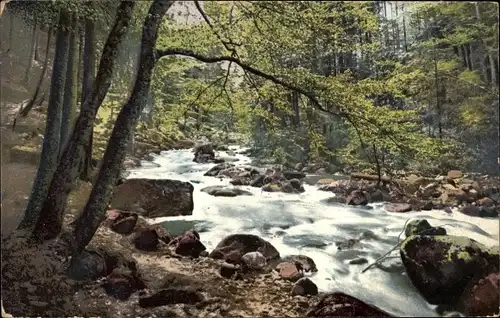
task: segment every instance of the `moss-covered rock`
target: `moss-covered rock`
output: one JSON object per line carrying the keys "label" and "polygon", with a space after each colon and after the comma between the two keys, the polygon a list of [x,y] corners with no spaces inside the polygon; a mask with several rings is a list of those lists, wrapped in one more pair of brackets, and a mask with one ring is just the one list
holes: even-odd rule
{"label": "moss-covered rock", "polygon": [[209,194],[213,196],[234,197],[242,195],[252,195],[252,193],[248,191],[240,189],[235,187],[217,186],[210,186],[202,189],[201,191]]}
{"label": "moss-covered rock", "polygon": [[438,236],[414,235],[407,238],[400,247],[400,255],[410,280],[428,302],[432,304],[444,304],[453,305],[457,303],[465,288],[474,276],[498,272],[499,268],[499,253],[498,248],[489,248],[467,237],[455,236]]}
{"label": "moss-covered rock", "polygon": [[282,191],[282,188],[280,184],[271,183],[267,183],[269,184],[265,184],[262,188],[262,191],[269,192],[278,192]]}
{"label": "moss-covered rock", "polygon": [[416,220],[410,221],[407,225],[405,229],[405,236],[408,237],[415,235],[421,234],[422,235],[446,235],[446,231],[444,228],[440,227],[432,227],[426,219],[418,219]]}

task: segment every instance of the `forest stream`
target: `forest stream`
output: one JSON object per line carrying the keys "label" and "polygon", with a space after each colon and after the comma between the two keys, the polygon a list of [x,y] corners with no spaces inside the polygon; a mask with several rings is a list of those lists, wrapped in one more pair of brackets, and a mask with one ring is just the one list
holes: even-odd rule
{"label": "forest stream", "polygon": [[[156,218],[151,223],[164,222],[166,228],[173,235],[193,227],[200,232],[201,240],[211,251],[227,234],[244,233],[256,234],[269,241],[277,248],[281,255],[302,254],[310,256],[315,262],[319,271],[309,276],[321,291],[341,291],[372,304],[396,316],[437,316],[434,306],[428,304],[412,285],[406,274],[397,250],[387,259],[380,264],[362,273],[363,269],[394,247],[406,221],[410,218],[425,218],[434,226],[444,226],[449,234],[465,236],[489,246],[498,245],[498,219],[471,217],[456,211],[449,213],[439,210],[403,213],[389,213],[384,210],[382,204],[371,204],[367,207],[351,207],[326,203],[325,199],[333,195],[329,192],[319,191],[316,186],[304,184],[305,192],[300,194],[274,193],[263,192],[260,188],[245,186],[241,188],[253,192],[253,196],[226,197],[216,197],[200,191],[204,187],[218,185],[229,185],[229,179],[221,179],[202,175],[216,164],[200,164],[192,161],[193,155],[192,150],[170,150],[153,157],[154,164],[143,162],[143,167],[132,170],[129,178],[173,179],[191,182],[194,187],[194,210],[192,216]],[[362,237],[359,243],[346,250],[339,249],[337,243]],[[234,156],[239,159],[235,164],[252,165],[251,158],[238,153]],[[232,146],[231,150],[238,152],[241,148]],[[219,152],[223,156],[227,156],[226,152]]]}

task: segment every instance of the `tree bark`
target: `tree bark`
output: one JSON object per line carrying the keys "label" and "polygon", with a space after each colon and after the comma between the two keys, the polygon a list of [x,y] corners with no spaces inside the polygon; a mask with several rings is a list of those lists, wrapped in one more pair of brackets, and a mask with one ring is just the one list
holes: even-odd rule
{"label": "tree bark", "polygon": [[14,24],[15,16],[11,9],[10,11],[9,18],[9,44],[7,52],[9,52],[12,50],[13,36]]}
{"label": "tree bark", "polygon": [[25,108],[21,110],[20,115],[24,117],[26,117],[31,109],[32,109],[35,103],[38,96],[43,83],[48,65],[49,59],[49,54],[52,36],[52,28],[49,28],[47,41],[45,51],[45,59],[40,76],[39,80],[32,98],[28,104]]}
{"label": "tree bark", "polygon": [[31,228],[37,220],[43,203],[49,188],[52,177],[57,166],[60,141],[61,113],[63,105],[64,91],[68,56],[69,40],[69,33],[66,28],[69,23],[69,18],[68,13],[61,11],[59,19],[59,28],[56,41],[56,50],[54,59],[49,100],[49,105],[47,113],[47,120],[39,166],[32,189],[31,195],[26,210],[25,215],[19,226],[20,229]]}
{"label": "tree bark", "polygon": [[73,131],[64,151],[51,183],[49,191],[45,199],[41,213],[34,231],[33,236],[39,240],[55,238],[60,232],[67,199],[73,183],[78,178],[80,164],[85,154],[85,147],[89,144],[92,128],[99,108],[107,93],[110,86],[120,46],[131,21],[133,9],[135,5],[135,1],[122,1],[118,8],[115,23],[104,46],[98,73],[90,93],[85,99]]}
{"label": "tree bark", "polygon": [[32,33],[32,37],[30,50],[30,54],[27,67],[25,73],[23,81],[26,84],[30,83],[29,82],[29,74],[33,66],[33,63],[35,59],[36,45],[37,32],[37,28],[36,21],[33,26]]}
{"label": "tree bark", "polygon": [[77,101],[77,74],[75,74],[78,70],[78,44],[77,40],[78,26],[78,20],[75,13],[71,22],[71,31],[67,71],[65,86],[64,103],[62,114],[61,131],[61,137],[60,135],[61,145],[59,155],[60,159],[74,123],[76,113]]}
{"label": "tree bark", "polygon": [[34,61],[40,61],[39,46],[40,34],[42,34],[42,30],[41,28],[37,28],[36,37],[35,36],[34,53]]}
{"label": "tree bark", "polygon": [[[85,22],[85,43],[83,57],[84,55],[83,74],[83,82],[81,100],[81,104],[83,107],[85,99],[89,94],[95,77],[96,55],[95,56],[96,48],[96,42],[95,25],[93,21],[88,18]],[[80,180],[90,180],[92,169],[92,158],[93,136],[93,124],[92,126],[89,140],[85,148],[85,154],[79,173]]]}
{"label": "tree bark", "polygon": [[80,253],[90,241],[102,220],[112,195],[112,191],[118,178],[125,155],[130,136],[133,132],[144,107],[147,102],[153,71],[157,57],[155,47],[160,23],[163,17],[174,1],[155,0],[151,6],[143,27],[139,67],[133,91],[128,101],[123,107],[118,116],[104,156],[101,168],[96,182],[83,212],[75,222],[75,226],[72,238],[74,255]]}

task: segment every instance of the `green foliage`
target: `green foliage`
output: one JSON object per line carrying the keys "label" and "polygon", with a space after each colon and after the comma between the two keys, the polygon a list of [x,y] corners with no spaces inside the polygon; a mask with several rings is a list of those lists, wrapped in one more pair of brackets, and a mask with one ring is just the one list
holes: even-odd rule
{"label": "green foliage", "polygon": [[[498,55],[496,4],[491,3],[451,2],[418,2],[409,4],[398,19],[383,17],[379,2],[340,2],[306,1],[280,2],[254,1],[201,2],[203,13],[199,12],[193,2],[182,3],[163,20],[157,47],[189,50],[208,56],[231,56],[275,79],[265,79],[233,63],[223,62],[207,64],[181,56],[167,56],[158,61],[153,79],[148,111],[138,129],[157,141],[157,135],[168,136],[209,137],[224,142],[232,131],[242,134],[258,156],[272,159],[281,164],[293,164],[300,161],[328,161],[376,171],[378,167],[388,173],[403,169],[415,169],[435,171],[449,167],[466,169],[479,167],[479,160],[488,150],[477,148],[478,141],[494,124],[494,99],[498,92],[494,84],[489,57]],[[103,107],[104,112],[115,113],[127,98],[133,84],[142,26],[150,1],[140,3],[134,17],[136,21],[128,35],[126,54],[120,57],[112,87]],[[14,0],[33,20],[56,21],[51,16],[63,10],[106,23],[118,1],[113,1],[105,6],[97,2],[69,2],[65,1],[26,3]],[[451,160],[460,154],[471,160]],[[408,36],[403,47],[402,28]],[[468,49],[470,62],[463,56]],[[99,32],[103,40],[107,32]]]}

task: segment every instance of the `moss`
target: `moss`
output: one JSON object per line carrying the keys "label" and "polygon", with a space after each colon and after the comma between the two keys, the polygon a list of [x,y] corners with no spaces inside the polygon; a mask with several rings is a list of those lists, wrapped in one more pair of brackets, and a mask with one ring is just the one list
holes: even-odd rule
{"label": "moss", "polygon": [[24,152],[38,152],[38,149],[36,147],[27,145],[23,145],[25,146],[15,146],[11,149]]}
{"label": "moss", "polygon": [[465,261],[469,261],[473,259],[472,258],[470,254],[468,252],[464,251],[460,251],[460,252],[456,254],[456,257]]}

